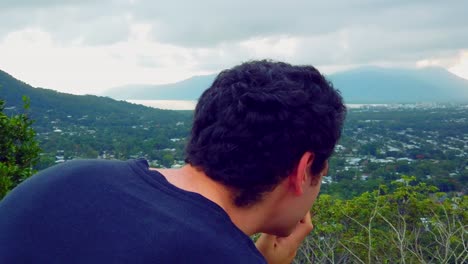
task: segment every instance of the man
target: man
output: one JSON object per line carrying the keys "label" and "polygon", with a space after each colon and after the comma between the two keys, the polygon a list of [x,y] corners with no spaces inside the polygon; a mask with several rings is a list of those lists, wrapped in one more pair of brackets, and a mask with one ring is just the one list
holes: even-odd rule
{"label": "man", "polygon": [[[30,178],[10,193],[0,204],[0,263],[287,263],[291,262],[300,243],[312,229],[309,211],[320,190],[320,177],[326,173],[330,156],[339,138],[346,109],[339,94],[313,66],[292,66],[286,63],[267,61],[251,61],[221,72],[199,100],[194,115],[194,122],[187,148],[186,159],[187,165],[180,169],[150,169],[145,160],[121,161],[101,161],[95,160],[73,161],[50,168]],[[249,235],[263,232],[256,245],[250,240]]]}

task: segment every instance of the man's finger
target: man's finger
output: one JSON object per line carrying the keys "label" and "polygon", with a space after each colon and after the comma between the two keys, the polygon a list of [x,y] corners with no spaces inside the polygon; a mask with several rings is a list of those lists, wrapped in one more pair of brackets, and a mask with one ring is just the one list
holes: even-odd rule
{"label": "man's finger", "polygon": [[262,233],[258,239],[256,243],[258,247],[259,246],[265,248],[272,248],[277,241],[277,237],[273,235],[265,233]]}
{"label": "man's finger", "polygon": [[296,226],[292,233],[287,237],[283,238],[292,241],[298,245],[302,243],[302,242],[312,230],[313,226],[310,212],[308,212],[304,217]]}

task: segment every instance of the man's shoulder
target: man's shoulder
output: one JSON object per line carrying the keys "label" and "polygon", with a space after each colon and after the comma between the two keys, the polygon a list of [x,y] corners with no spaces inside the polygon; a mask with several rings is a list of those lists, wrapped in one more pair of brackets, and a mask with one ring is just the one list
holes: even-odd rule
{"label": "man's shoulder", "polygon": [[72,160],[50,167],[46,169],[38,174],[45,173],[52,171],[59,171],[72,172],[77,170],[82,171],[92,171],[108,169],[118,169],[128,165],[131,161],[110,160],[96,159],[75,159],[77,160]]}
{"label": "man's shoulder", "polygon": [[85,195],[93,190],[98,192],[107,185],[117,183],[132,174],[137,174],[132,168],[131,161],[98,160],[85,159],[81,160],[74,160],[65,162],[48,168],[38,173],[27,179],[12,190],[10,194],[5,197],[5,201],[19,199],[17,200],[30,199],[33,195],[38,200],[50,199],[55,200],[58,196],[70,198],[74,195]]}
{"label": "man's shoulder", "polygon": [[[143,160],[126,161],[76,160],[55,166],[34,176],[13,192],[0,206],[0,211],[20,221],[13,222],[0,218],[0,230],[4,230],[3,239],[13,241],[10,248],[25,247],[24,241],[29,241],[35,247],[26,247],[32,257],[47,251],[58,259],[70,260],[65,250],[83,253],[82,259],[91,259],[121,262],[132,259],[136,262],[175,263],[263,263],[252,242],[233,225],[224,213],[197,195],[176,190],[155,173],[147,171],[147,163]],[[14,256],[21,253],[12,251],[5,256]],[[56,241],[68,241],[67,246]],[[69,248],[70,242],[76,248]],[[43,219],[31,222],[30,219]],[[56,233],[50,230],[63,230]],[[49,234],[42,237],[43,232]],[[23,229],[27,225],[29,230]]]}
{"label": "man's shoulder", "polygon": [[32,179],[37,178],[57,178],[70,180],[74,178],[78,180],[83,180],[93,178],[97,175],[102,176],[113,174],[117,174],[124,171],[131,170],[131,164],[137,161],[104,160],[98,159],[78,159],[69,161],[53,166],[42,171],[31,177]]}

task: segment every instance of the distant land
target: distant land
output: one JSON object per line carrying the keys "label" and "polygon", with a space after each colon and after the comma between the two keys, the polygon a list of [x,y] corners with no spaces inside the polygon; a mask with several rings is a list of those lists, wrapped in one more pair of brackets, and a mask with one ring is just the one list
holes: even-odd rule
{"label": "distant land", "polygon": [[127,85],[113,88],[103,93],[102,95],[111,97],[111,98],[123,100],[198,100],[203,91],[207,89],[215,79],[216,75],[195,76],[179,82],[159,85]]}
{"label": "distant land", "polygon": [[[422,102],[437,102],[442,103],[453,102],[468,103],[468,80],[459,77],[442,68],[432,67],[418,69],[363,67],[330,75],[326,77],[341,91],[346,103],[361,104],[417,103]],[[112,98],[126,100],[197,100],[204,90],[211,85],[216,75],[206,75],[204,76],[197,76],[175,83],[160,85],[128,85],[111,89],[102,94]]]}
{"label": "distant land", "polygon": [[[111,115],[131,113],[136,114],[153,115],[153,109],[119,100],[133,101],[140,104],[139,100],[190,101],[190,105],[197,100],[204,90],[211,85],[216,75],[196,76],[176,83],[160,85],[131,85],[110,89],[101,96],[89,95],[80,96],[57,92],[53,90],[33,87],[0,70],[0,98],[7,100],[7,107],[22,105],[21,96],[26,95],[30,97],[32,103],[31,107],[33,117],[53,108],[71,115],[94,113],[99,112]],[[326,76],[341,92],[347,104],[381,104],[430,102],[441,103],[468,103],[468,80],[459,77],[442,68],[401,69],[395,68],[363,67]],[[175,117],[178,113],[172,113],[169,115]]]}
{"label": "distant land", "polygon": [[365,67],[334,74],[329,76],[335,87],[341,90],[343,97],[347,103],[405,103],[428,102],[439,102],[443,103],[452,102],[468,102],[468,80],[459,77],[442,68],[431,67],[427,68],[415,69],[381,68],[375,67]]}

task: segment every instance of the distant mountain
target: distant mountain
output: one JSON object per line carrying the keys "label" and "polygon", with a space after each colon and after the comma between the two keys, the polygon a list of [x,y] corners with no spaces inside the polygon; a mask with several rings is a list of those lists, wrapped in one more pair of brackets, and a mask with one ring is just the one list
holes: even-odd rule
{"label": "distant mountain", "polygon": [[453,74],[442,68],[435,67],[415,69],[382,68],[376,67],[365,67],[329,75],[329,78],[336,88],[340,90],[344,98],[347,103],[402,103],[425,102],[468,102],[468,81]]}
{"label": "distant mountain", "polygon": [[[35,88],[17,79],[5,72],[0,70],[0,99],[6,100],[6,109],[11,112],[21,111],[23,103],[22,96],[25,95],[29,97],[31,102],[30,109],[30,114],[33,119],[40,123],[45,122],[49,122],[55,118],[63,120],[69,120],[70,123],[77,123],[76,119],[85,116],[91,116],[96,117],[93,122],[96,123],[105,123],[111,125],[124,126],[137,121],[151,120],[163,124],[176,121],[180,119],[186,119],[187,113],[182,113],[177,111],[161,110],[130,103],[109,98],[92,95],[75,95],[57,92],[53,90],[39,88]],[[42,117],[48,116],[48,121]]]}
{"label": "distant mountain", "polygon": [[206,75],[204,76],[195,76],[179,82],[160,85],[129,85],[113,88],[104,93],[104,95],[117,99],[151,100],[197,100],[203,92],[205,90],[210,86],[217,75]]}
{"label": "distant mountain", "polygon": [[[468,81],[453,74],[442,68],[403,69],[395,68],[364,67],[333,74],[327,76],[341,92],[347,103],[402,103],[425,102],[468,102]],[[177,83],[162,85],[130,85],[109,90],[105,95],[118,99],[170,100],[197,100],[204,90],[210,86],[216,75],[208,75],[206,76],[196,76]]]}

